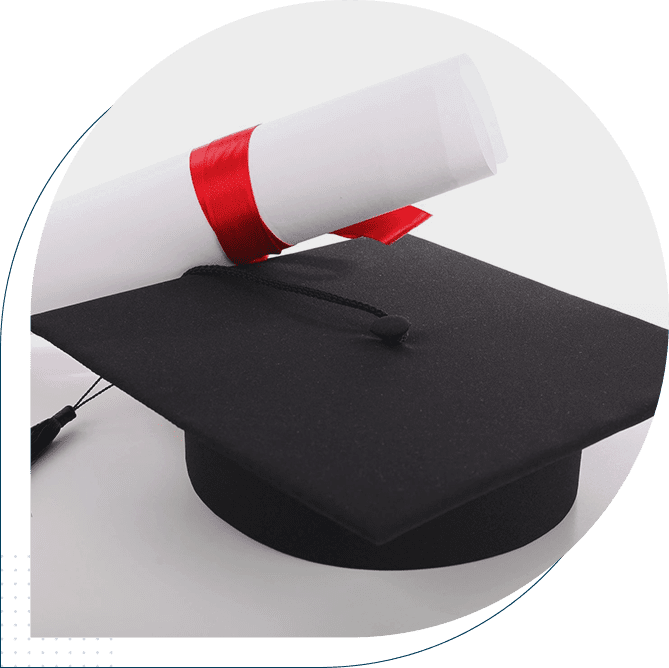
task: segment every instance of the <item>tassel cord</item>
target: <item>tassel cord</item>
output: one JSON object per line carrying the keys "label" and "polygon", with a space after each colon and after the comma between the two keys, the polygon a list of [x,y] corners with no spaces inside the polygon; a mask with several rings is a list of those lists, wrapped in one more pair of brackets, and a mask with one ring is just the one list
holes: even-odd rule
{"label": "tassel cord", "polygon": [[77,416],[76,411],[90,401],[113,387],[111,383],[93,394],[91,394],[101,381],[103,377],[99,377],[88,389],[73,406],[66,406],[51,417],[35,425],[31,429],[31,465],[33,465],[49,448],[64,426],[73,420]]}
{"label": "tassel cord", "polygon": [[102,381],[102,377],[100,376],[76,403],[73,407],[75,411],[79,408],[113,387],[115,386],[111,383],[110,383],[105,387],[89,397],[88,396],[97,385]]}

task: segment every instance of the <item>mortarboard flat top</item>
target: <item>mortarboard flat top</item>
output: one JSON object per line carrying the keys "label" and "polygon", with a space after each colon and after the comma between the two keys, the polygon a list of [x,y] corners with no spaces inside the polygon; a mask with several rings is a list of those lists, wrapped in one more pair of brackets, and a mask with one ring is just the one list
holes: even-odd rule
{"label": "mortarboard flat top", "polygon": [[171,281],[32,316],[33,330],[185,431],[188,470],[198,495],[218,514],[245,533],[285,552],[324,563],[363,568],[417,568],[452,564],[491,556],[523,545],[554,527],[570,509],[576,494],[581,449],[652,416],[659,398],[667,349],[667,330],[559,291],[409,235],[387,247],[364,238],[246,266],[243,271],[343,295],[408,318],[412,325],[407,342],[391,347],[369,333],[371,314],[277,290],[233,277],[190,274]]}

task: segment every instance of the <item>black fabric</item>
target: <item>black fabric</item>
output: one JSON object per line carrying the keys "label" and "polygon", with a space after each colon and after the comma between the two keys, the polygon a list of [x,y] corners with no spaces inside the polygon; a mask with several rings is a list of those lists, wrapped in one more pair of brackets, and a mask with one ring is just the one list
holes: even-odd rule
{"label": "black fabric", "polygon": [[498,555],[526,545],[554,528],[569,513],[577,494],[581,455],[579,451],[514,482],[494,490],[413,529],[382,545],[375,545],[312,510],[253,475],[188,432],[185,438],[188,475],[198,496],[211,510],[235,528],[257,541],[289,555],[315,562],[341,567],[378,570],[404,570],[440,567],[466,563]]}
{"label": "black fabric", "polygon": [[534,472],[653,415],[661,387],[667,347],[667,330],[553,289],[409,235],[389,247],[364,238],[282,257],[247,268],[268,278],[306,285],[379,306],[412,322],[406,343],[389,347],[367,331],[372,315],[244,281],[195,275],[33,316],[33,330],[262,481],[373,544],[382,545],[453,509]]}

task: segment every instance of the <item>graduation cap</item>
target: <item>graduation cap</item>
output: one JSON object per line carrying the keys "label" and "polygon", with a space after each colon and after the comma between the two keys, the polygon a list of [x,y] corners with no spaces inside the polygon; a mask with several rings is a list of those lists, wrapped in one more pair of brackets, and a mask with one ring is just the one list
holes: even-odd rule
{"label": "graduation cap", "polygon": [[32,330],[185,431],[187,470],[196,493],[215,514],[251,538],[285,553],[324,564],[365,569],[413,569],[451,565],[486,558],[521,547],[555,527],[571,509],[577,494],[582,449],[653,416],[661,388],[667,348],[665,329],[565,293],[421,239],[407,235],[388,247],[364,238],[240,267],[197,267],[176,279],[42,313],[32,317]]}

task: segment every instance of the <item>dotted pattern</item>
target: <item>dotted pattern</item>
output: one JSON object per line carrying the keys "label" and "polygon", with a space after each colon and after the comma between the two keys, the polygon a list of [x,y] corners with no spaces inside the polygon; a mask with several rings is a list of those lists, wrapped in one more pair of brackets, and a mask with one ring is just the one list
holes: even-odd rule
{"label": "dotted pattern", "polygon": [[1,628],[1,648],[0,667],[30,667],[34,666],[49,667],[113,667],[113,638],[38,638],[30,636],[30,555],[4,554],[1,557],[1,604],[0,608]]}

